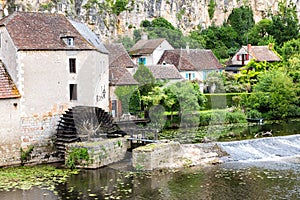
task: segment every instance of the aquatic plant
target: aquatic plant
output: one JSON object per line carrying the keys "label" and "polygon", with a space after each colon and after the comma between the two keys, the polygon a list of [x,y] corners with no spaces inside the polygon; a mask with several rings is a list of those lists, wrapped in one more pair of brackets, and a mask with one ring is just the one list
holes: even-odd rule
{"label": "aquatic plant", "polygon": [[55,185],[62,183],[64,183],[71,174],[76,174],[79,172],[76,170],[62,169],[58,169],[53,166],[49,165],[42,165],[38,166],[25,166],[6,168],[0,168],[0,191],[10,191],[14,189],[18,189],[27,190],[31,189],[33,186],[45,189],[52,190],[52,192],[55,188]]}

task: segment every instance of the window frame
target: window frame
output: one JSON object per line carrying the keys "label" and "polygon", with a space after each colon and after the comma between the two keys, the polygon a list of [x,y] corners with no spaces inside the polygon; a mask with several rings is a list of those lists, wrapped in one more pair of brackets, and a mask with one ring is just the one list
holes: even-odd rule
{"label": "window frame", "polygon": [[70,101],[74,101],[78,100],[78,95],[77,88],[78,90],[77,84],[69,84],[69,97]]}
{"label": "window frame", "polygon": [[69,58],[69,73],[76,73],[76,58]]}

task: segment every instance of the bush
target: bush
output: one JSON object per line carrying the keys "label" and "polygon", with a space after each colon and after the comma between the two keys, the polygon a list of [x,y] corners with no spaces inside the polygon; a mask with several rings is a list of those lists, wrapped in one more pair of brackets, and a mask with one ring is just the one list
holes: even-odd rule
{"label": "bush", "polygon": [[244,98],[246,100],[251,93],[225,93],[223,94],[204,94],[204,95],[207,99],[205,106],[205,107],[207,110],[214,109],[223,109],[225,108],[234,106],[237,102],[233,102],[237,100],[240,101],[237,103],[242,103]]}
{"label": "bush", "polygon": [[241,123],[245,123],[246,121],[246,116],[242,111],[238,110],[233,112],[229,112],[225,110],[218,110],[220,111],[216,111],[202,112],[200,115],[200,121],[199,125],[202,126],[212,125],[223,124]]}
{"label": "bush", "polygon": [[253,109],[255,110],[251,110],[247,112],[247,117],[250,118],[262,118],[262,113],[261,113],[257,110]]}
{"label": "bush", "polygon": [[228,112],[226,113],[226,117],[225,119],[226,123],[232,124],[233,123],[243,123],[247,122],[245,113],[244,113],[241,111],[236,111],[234,112]]}

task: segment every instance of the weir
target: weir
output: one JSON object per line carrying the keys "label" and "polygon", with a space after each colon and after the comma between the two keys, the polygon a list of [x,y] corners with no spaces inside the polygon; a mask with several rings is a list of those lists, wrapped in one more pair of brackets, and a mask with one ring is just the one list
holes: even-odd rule
{"label": "weir", "polygon": [[239,141],[227,142],[221,142],[217,143],[221,149],[230,155],[224,160],[228,162],[233,162],[237,161],[241,162],[262,161],[278,161],[286,159],[290,157],[300,157],[300,135],[299,134],[295,135],[275,137],[272,137],[256,139]]}

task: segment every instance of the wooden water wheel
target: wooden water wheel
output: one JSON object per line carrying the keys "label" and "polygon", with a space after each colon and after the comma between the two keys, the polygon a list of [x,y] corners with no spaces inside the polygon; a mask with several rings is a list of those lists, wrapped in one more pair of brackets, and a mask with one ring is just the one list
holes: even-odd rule
{"label": "wooden water wheel", "polygon": [[118,127],[113,123],[113,119],[111,115],[110,115],[102,109],[98,107],[77,106],[67,110],[61,117],[57,129],[56,138],[56,142],[57,152],[60,157],[64,157],[65,151],[65,144],[69,143],[78,142],[89,141],[115,136],[123,136],[125,133],[118,130]]}

